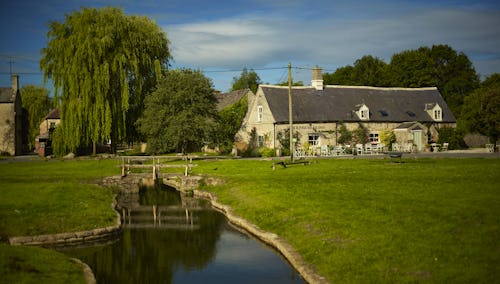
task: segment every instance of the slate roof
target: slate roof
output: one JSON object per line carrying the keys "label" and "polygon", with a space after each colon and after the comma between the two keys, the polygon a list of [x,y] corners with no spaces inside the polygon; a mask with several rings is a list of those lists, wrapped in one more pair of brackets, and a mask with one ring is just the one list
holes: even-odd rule
{"label": "slate roof", "polygon": [[13,91],[11,87],[0,87],[0,103],[12,103],[13,101]]}
{"label": "slate roof", "polygon": [[60,116],[60,112],[59,108],[56,108],[49,112],[49,113],[46,117],[45,119],[58,119],[62,118]]}
{"label": "slate roof", "polygon": [[217,110],[219,111],[230,105],[231,105],[237,102],[243,98],[250,90],[251,89],[241,89],[243,90],[238,90],[227,93],[220,93],[216,95],[217,101]]}
{"label": "slate roof", "polygon": [[[355,111],[359,109],[360,105],[364,104],[370,109],[370,118],[368,122],[405,122],[409,121],[434,122],[425,109],[428,103],[438,103],[442,109],[442,122],[454,123],[456,120],[437,88],[389,88],[354,86],[344,86],[328,85],[322,90],[317,90],[313,87],[296,87],[292,88],[293,121],[307,123],[341,121],[347,122],[360,120]],[[262,90],[277,123],[288,123],[288,87],[261,85]]]}

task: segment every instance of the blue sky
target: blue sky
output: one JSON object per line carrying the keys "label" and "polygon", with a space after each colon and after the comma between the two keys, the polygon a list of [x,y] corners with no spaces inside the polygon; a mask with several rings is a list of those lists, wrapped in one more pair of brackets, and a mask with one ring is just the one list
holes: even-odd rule
{"label": "blue sky", "polygon": [[[500,1],[446,1],[436,0],[432,1],[386,0],[377,1],[317,0],[313,1],[299,0],[234,0],[230,1],[184,0],[113,0],[109,1],[99,0],[17,0],[1,2],[0,14],[0,86],[10,86],[10,60],[14,74],[19,72],[21,84],[43,85],[43,77],[39,67],[40,51],[47,43],[46,35],[49,21],[64,21],[65,15],[82,7],[120,6],[128,14],[137,14],[150,17],[165,31],[170,41],[173,54],[172,67],[200,68],[212,80],[216,89],[227,91],[230,87],[233,77],[238,76],[244,67],[255,69],[264,83],[274,84],[286,80],[286,70],[273,68],[286,67],[289,62],[295,67],[293,74],[294,80],[301,80],[309,84],[311,77],[309,68],[319,65],[327,72],[333,72],[336,68],[352,64],[364,55],[376,56],[388,63],[392,55],[402,51],[435,44],[448,44],[454,49],[467,55],[482,78],[493,73],[500,72]],[[46,87],[52,89],[49,83]]]}

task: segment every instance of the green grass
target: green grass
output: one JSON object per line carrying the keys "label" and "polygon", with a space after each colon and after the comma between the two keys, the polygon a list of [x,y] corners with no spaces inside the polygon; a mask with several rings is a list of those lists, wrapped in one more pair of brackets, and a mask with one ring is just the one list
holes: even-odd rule
{"label": "green grass", "polygon": [[[116,216],[111,207],[112,198],[113,194],[111,190],[101,188],[91,184],[97,179],[111,175],[119,174],[120,169],[116,167],[118,160],[74,160],[70,161],[54,160],[47,162],[42,161],[34,162],[5,162],[0,164],[0,235],[2,241],[6,241],[7,237],[14,236],[49,234],[87,230],[114,225]],[[66,256],[57,252],[40,248],[19,246],[0,245],[0,283],[85,283],[81,266],[76,264]]]}
{"label": "green grass", "polygon": [[71,260],[63,254],[54,251],[33,247],[12,246],[0,244],[0,283],[85,283],[82,267]]}
{"label": "green grass", "polygon": [[0,236],[4,237],[13,236],[48,234],[86,230],[113,225],[115,221],[115,213],[110,206],[112,201],[112,192],[92,184],[96,179],[108,175],[119,174],[120,170],[116,167],[118,160],[87,160],[61,161],[57,160],[48,162],[32,162],[4,163],[0,164],[0,182],[1,186],[0,193]]}
{"label": "green grass", "polygon": [[[220,201],[233,207],[237,213],[267,230],[278,234],[292,244],[302,256],[333,283],[342,282],[380,283],[421,282],[454,282],[491,283],[500,278],[500,188],[500,159],[406,159],[401,165],[387,160],[321,160],[308,166],[297,165],[284,169],[278,166],[273,172],[270,161],[245,160],[197,161],[193,172],[220,177],[225,180],[224,185],[203,187],[218,194]],[[113,224],[115,214],[110,207],[112,192],[95,186],[90,183],[103,176],[119,174],[121,161],[111,160],[67,161],[0,163],[0,235],[5,236],[53,233],[84,230]],[[35,258],[39,252],[26,248],[13,252],[14,256],[9,256],[12,247],[0,246],[0,282],[8,277],[28,277],[31,271],[44,271],[40,267],[46,263],[52,268],[57,267],[48,260]],[[43,283],[44,278],[45,272],[34,272]],[[18,273],[11,274],[8,269],[17,269]]]}
{"label": "green grass", "polygon": [[274,232],[289,241],[307,261],[312,264],[333,283],[342,282],[382,283],[391,282],[456,282],[491,283],[500,278],[500,186],[500,159],[420,159],[398,164],[385,160],[321,160],[308,166],[297,165],[286,169],[278,167],[272,172],[270,161],[237,161],[199,162],[195,172],[218,176],[227,181],[224,185],[204,188],[217,193],[220,201],[233,207],[238,214],[250,220],[266,230]]}

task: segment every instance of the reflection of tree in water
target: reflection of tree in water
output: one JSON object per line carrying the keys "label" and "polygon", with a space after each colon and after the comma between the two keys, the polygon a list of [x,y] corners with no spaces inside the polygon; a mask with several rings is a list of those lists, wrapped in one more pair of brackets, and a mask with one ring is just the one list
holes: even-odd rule
{"label": "reflection of tree in water", "polygon": [[[202,269],[212,260],[216,253],[216,244],[226,221],[224,216],[214,210],[205,210],[195,215],[199,218],[196,223],[201,227],[195,230],[130,229],[125,229],[121,239],[112,245],[78,251],[70,254],[78,257],[91,266],[99,283],[170,283],[175,270],[181,267],[185,270]],[[174,196],[160,196],[165,195],[179,194],[170,192],[157,192],[149,194],[156,195],[161,199],[170,201],[177,198]],[[145,199],[152,200],[150,196]],[[145,200],[141,196],[141,201]],[[178,202],[180,205],[180,197]]]}

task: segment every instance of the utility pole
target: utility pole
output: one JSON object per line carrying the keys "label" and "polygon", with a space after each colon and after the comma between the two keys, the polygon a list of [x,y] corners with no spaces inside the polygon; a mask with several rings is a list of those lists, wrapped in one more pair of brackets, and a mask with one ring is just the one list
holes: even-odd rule
{"label": "utility pole", "polygon": [[294,150],[293,131],[292,110],[292,86],[291,67],[291,63],[289,63],[288,66],[288,88],[289,108],[289,128],[290,128],[289,132],[290,146],[290,152],[291,162],[295,161],[294,160]]}
{"label": "utility pole", "polygon": [[12,75],[12,66],[14,62],[13,59],[15,58],[12,56],[8,56],[10,68],[10,75]]}

